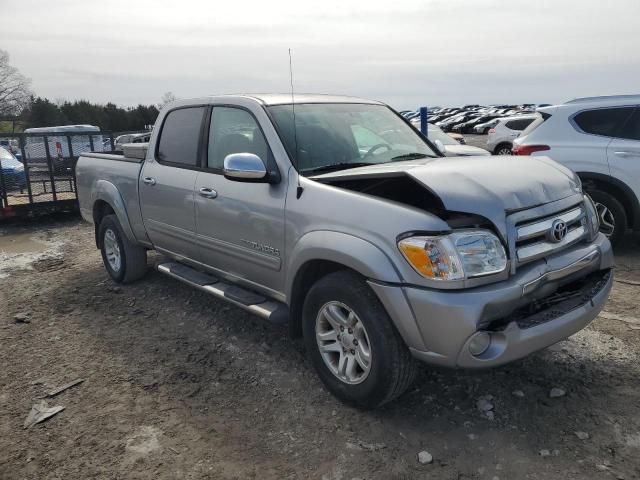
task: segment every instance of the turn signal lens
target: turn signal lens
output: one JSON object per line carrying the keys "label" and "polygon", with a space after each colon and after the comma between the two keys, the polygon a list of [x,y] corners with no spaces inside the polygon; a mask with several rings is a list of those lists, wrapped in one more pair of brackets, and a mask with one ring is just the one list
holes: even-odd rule
{"label": "turn signal lens", "polygon": [[424,277],[436,280],[449,281],[458,280],[502,272],[506,268],[507,260],[506,253],[500,241],[492,232],[484,230],[468,230],[454,232],[448,235],[434,236],[419,236],[407,238],[399,241],[398,246],[405,258],[414,269]]}
{"label": "turn signal lens", "polygon": [[454,246],[449,237],[445,236],[439,237],[414,237],[401,240],[398,245],[401,251],[407,260],[419,273],[428,278],[439,280],[454,280],[463,279],[464,275],[460,261]]}

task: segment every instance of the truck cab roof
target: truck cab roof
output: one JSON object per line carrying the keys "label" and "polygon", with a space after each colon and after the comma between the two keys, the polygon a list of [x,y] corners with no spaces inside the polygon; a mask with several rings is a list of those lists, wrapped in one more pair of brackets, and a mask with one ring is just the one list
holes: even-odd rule
{"label": "truck cab roof", "polygon": [[197,103],[204,104],[217,103],[227,101],[238,101],[250,99],[266,106],[287,104],[334,103],[383,104],[380,102],[356,97],[339,95],[295,93],[292,100],[292,93],[268,93],[266,94],[241,94],[219,95],[196,98],[178,100],[169,104],[173,107],[197,104]]}

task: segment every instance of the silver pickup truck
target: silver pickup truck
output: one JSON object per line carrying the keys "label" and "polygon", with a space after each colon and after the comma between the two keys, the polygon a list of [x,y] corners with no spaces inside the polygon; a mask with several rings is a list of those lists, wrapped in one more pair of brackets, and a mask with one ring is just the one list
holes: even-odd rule
{"label": "silver pickup truck", "polygon": [[374,408],[399,396],[411,383],[417,360],[447,367],[478,368],[499,366],[556,343],[585,327],[602,309],[613,283],[613,257],[609,242],[598,230],[598,220],[592,201],[583,194],[579,179],[569,170],[545,157],[443,157],[434,145],[387,105],[351,97],[270,94],[208,97],[175,102],[162,109],[148,145],[125,147],[124,155],[89,153],[80,156],[76,171],[82,217],[95,225],[96,242],[112,280],[125,283],[141,278],[147,270],[147,250],[163,254],[156,270],[275,323],[287,323],[292,337],[303,337],[310,360],[327,389],[344,401],[366,408]]}

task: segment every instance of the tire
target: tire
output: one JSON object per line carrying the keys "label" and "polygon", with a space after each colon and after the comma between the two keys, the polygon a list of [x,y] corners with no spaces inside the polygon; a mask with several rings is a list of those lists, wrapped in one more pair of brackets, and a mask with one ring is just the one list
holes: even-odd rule
{"label": "tire", "polygon": [[501,143],[495,147],[494,152],[495,155],[512,155],[512,145],[508,143]]}
{"label": "tire", "polygon": [[[108,273],[113,280],[118,283],[131,283],[141,278],[145,275],[147,267],[147,262],[146,249],[129,241],[124,233],[116,215],[112,214],[104,217],[101,221],[98,234],[100,248],[104,265]],[[119,261],[114,261],[116,256]]]}
{"label": "tire", "polygon": [[609,238],[612,245],[616,245],[621,241],[625,234],[627,229],[628,221],[625,209],[619,201],[613,196],[606,192],[598,190],[593,190],[587,192],[595,203],[600,219],[600,231]]}
{"label": "tire", "polygon": [[[327,275],[316,282],[310,290],[305,300],[303,310],[303,336],[308,355],[321,380],[330,392],[345,403],[364,409],[376,408],[400,396],[409,386],[415,377],[416,363],[379,300],[360,275],[345,269]],[[317,331],[326,336],[332,332],[326,332],[333,327],[323,312],[342,311],[343,319],[352,320],[353,336],[350,329],[344,330],[341,335],[342,340],[330,339],[323,345],[336,351],[322,353],[319,344],[325,340],[318,340]],[[347,377],[349,362],[345,361],[345,378],[340,378],[335,372],[340,365],[339,359],[355,352],[350,361],[356,365],[352,370],[351,382]],[[361,353],[368,350],[369,354],[368,370],[363,369],[356,357],[365,358]],[[345,343],[354,349],[342,354]],[[349,310],[354,313],[354,317],[346,315]],[[339,329],[333,328],[339,334]]]}

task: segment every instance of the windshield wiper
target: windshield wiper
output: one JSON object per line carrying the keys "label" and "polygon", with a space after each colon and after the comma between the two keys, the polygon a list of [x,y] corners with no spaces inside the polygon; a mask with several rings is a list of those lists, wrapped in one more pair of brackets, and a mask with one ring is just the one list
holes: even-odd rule
{"label": "windshield wiper", "polygon": [[392,161],[397,160],[407,160],[424,158],[428,157],[432,158],[436,158],[432,156],[424,153],[415,152],[411,152],[413,153],[409,153],[397,156],[391,158]]}
{"label": "windshield wiper", "polygon": [[332,164],[302,170],[302,173],[315,173],[328,172],[338,170],[354,168],[366,166],[377,165],[377,163],[361,162],[342,162],[338,163]]}

